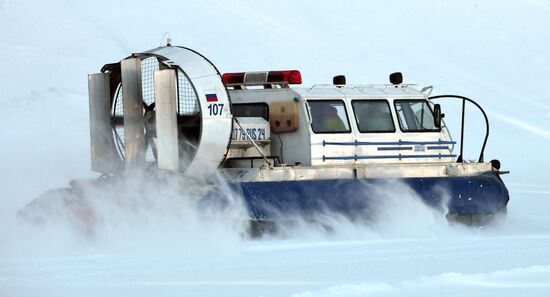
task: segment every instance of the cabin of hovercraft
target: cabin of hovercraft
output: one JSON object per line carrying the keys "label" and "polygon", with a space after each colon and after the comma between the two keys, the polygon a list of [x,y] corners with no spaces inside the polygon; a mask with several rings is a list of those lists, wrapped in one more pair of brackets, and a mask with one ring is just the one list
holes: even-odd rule
{"label": "cabin of hovercraft", "polygon": [[390,84],[368,85],[345,85],[335,80],[336,84],[326,85],[316,85],[309,88],[293,88],[289,84],[301,84],[301,74],[296,70],[284,71],[225,73],[222,79],[229,92],[232,103],[232,111],[237,123],[233,128],[232,139],[225,167],[257,167],[264,164],[264,156],[282,164],[307,166],[314,165],[341,165],[399,163],[451,163],[458,157],[452,153],[455,144],[443,123],[434,120],[434,104],[428,100],[428,94],[418,90],[412,85],[394,81]]}

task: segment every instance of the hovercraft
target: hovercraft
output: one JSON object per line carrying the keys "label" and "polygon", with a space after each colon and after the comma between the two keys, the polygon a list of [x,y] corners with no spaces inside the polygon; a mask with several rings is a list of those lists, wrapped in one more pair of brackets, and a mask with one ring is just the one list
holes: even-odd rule
{"label": "hovercraft", "polygon": [[[303,81],[299,70],[227,73],[222,75],[208,59],[192,49],[168,45],[132,55],[118,62],[104,65],[99,73],[88,75],[89,91],[92,170],[101,173],[104,181],[135,172],[168,172],[173,176],[207,181],[214,175],[223,177],[224,187],[215,187],[200,199],[202,204],[217,204],[227,189],[241,197],[250,221],[257,224],[276,221],[292,214],[307,218],[322,212],[331,212],[354,218],[367,214],[378,198],[374,189],[390,181],[402,183],[417,193],[426,204],[435,208],[445,207],[447,218],[469,224],[484,222],[506,211],[509,195],[500,175],[508,172],[500,171],[500,161],[484,162],[484,152],[489,132],[489,126],[486,114],[474,100],[456,95],[431,96],[432,86],[417,90],[416,85],[404,84],[401,73],[393,73],[388,84],[348,85],[344,76],[335,76],[332,84],[297,87]],[[464,107],[471,103],[484,115],[486,135],[477,161],[465,161],[463,156],[464,130]],[[69,210],[89,220],[94,217],[83,203],[74,202],[78,192],[78,185],[40,197],[19,213],[26,218],[33,207],[47,205],[52,196],[62,199]],[[462,100],[463,109],[460,148],[450,135],[438,99]]]}

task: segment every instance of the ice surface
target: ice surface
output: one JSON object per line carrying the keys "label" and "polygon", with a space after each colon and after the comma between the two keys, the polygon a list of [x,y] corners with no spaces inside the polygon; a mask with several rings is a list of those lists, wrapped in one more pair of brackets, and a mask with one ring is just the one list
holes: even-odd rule
{"label": "ice surface", "polygon": [[[0,70],[1,114],[0,139],[2,206],[0,210],[0,296],[461,296],[548,296],[550,292],[550,195],[548,147],[550,143],[550,103],[547,87],[550,46],[550,2],[541,0],[511,1],[423,1],[415,3],[403,0],[330,2],[308,1],[152,1],[24,1],[0,0],[0,53],[4,58]],[[133,52],[160,46],[163,33],[169,31],[174,43],[194,48],[209,58],[223,72],[278,69],[301,69],[305,86],[330,82],[333,75],[346,74],[349,83],[386,83],[388,73],[402,70],[406,82],[435,85],[434,94],[461,94],[475,98],[485,108],[491,121],[491,133],[485,159],[498,158],[511,174],[504,177],[512,195],[507,219],[482,230],[449,225],[436,213],[405,192],[388,193],[388,203],[381,206],[380,223],[364,227],[334,216],[325,218],[334,232],[312,225],[295,226],[284,231],[285,236],[252,241],[240,238],[239,228],[216,219],[207,223],[192,213],[164,211],[174,205],[162,195],[151,211],[121,212],[103,205],[109,218],[93,239],[79,236],[65,221],[38,228],[17,223],[14,212],[47,189],[65,186],[73,178],[95,177],[89,170],[89,137],[86,74],[96,72],[103,64],[117,61]],[[466,159],[475,159],[481,142],[481,119],[468,109],[473,118],[466,128],[479,133],[466,139]],[[455,111],[446,108],[447,119],[451,119]]]}

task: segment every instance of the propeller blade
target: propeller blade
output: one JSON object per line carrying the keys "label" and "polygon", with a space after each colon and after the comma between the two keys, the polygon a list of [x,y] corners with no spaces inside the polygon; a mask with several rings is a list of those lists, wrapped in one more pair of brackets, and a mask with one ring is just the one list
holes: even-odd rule
{"label": "propeller blade", "polygon": [[148,106],[146,102],[143,102],[143,104],[145,111],[153,111],[155,108],[155,102],[153,102],[150,104]]}
{"label": "propeller blade", "polygon": [[124,130],[125,154],[127,170],[132,169],[143,168],[145,164],[145,152],[146,148],[144,136],[143,103],[141,71],[141,62],[139,58],[129,58],[121,61],[122,86],[123,90]]}
{"label": "propeller blade", "polygon": [[176,102],[176,71],[171,69],[155,71],[154,75],[155,89],[155,98],[156,102],[155,111],[156,125],[157,147],[157,152],[158,168],[176,171],[179,169],[178,136]]}
{"label": "propeller blade", "polygon": [[113,141],[110,114],[110,94],[109,73],[97,73],[88,75],[89,107],[90,117],[91,166],[93,171],[105,173],[111,173],[116,172],[120,165],[120,160],[116,153]]}
{"label": "propeller blade", "polygon": [[150,147],[152,151],[153,155],[156,161],[158,157],[158,155],[156,145],[153,137],[150,132],[146,132],[145,134],[146,144],[148,144]]}
{"label": "propeller blade", "polygon": [[111,119],[111,125],[114,126],[123,126],[124,124],[124,120],[123,116],[112,116]]}

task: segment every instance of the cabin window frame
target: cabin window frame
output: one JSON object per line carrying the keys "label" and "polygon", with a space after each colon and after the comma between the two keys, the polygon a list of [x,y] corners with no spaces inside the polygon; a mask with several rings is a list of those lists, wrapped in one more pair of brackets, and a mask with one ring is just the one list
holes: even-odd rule
{"label": "cabin window frame", "polygon": [[396,115],[398,120],[400,131],[404,133],[428,133],[441,132],[441,128],[434,127],[436,128],[432,129],[405,129],[403,126],[401,118],[397,105],[400,103],[405,102],[420,102],[425,103],[425,104],[431,112],[432,118],[432,120],[434,116],[434,112],[431,105],[429,101],[425,99],[394,99],[393,102],[395,110]]}
{"label": "cabin window frame", "polygon": [[[314,134],[351,134],[352,130],[351,125],[349,119],[349,114],[347,110],[346,103],[343,99],[307,99],[307,105],[309,110],[308,111],[311,116],[311,120],[310,127]],[[336,103],[334,102],[340,103],[344,109],[344,114],[346,118],[347,126],[347,130],[339,131],[334,130],[332,131],[316,131],[313,124],[314,120],[314,116],[312,110],[312,104],[319,103],[317,102],[330,103]]]}
{"label": "cabin window frame", "polygon": [[[392,112],[392,110],[390,102],[386,99],[353,99],[355,100],[351,100],[351,104],[354,115],[354,116],[358,131],[365,134],[372,133],[393,133],[397,132],[397,130]],[[359,103],[362,102],[379,102],[386,103],[390,117],[391,122],[393,127],[393,130],[379,130],[365,131],[361,130],[361,128],[359,124],[358,115],[356,112],[355,102]]]}
{"label": "cabin window frame", "polygon": [[[260,117],[266,120],[267,121],[269,121],[270,114],[269,109],[269,104],[268,104],[264,102],[255,102],[251,103],[233,103],[232,106],[232,112],[235,117]],[[241,106],[265,106],[266,116],[261,115],[247,116],[237,115],[237,109]]]}

